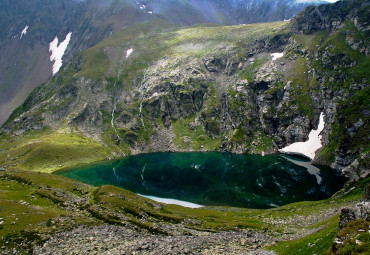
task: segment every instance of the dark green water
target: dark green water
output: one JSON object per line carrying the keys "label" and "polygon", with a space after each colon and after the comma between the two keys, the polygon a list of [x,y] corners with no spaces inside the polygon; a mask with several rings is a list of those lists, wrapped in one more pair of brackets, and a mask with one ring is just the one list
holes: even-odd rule
{"label": "dark green water", "polygon": [[313,166],[304,160],[289,156],[276,155],[272,156],[240,155],[213,152],[209,153],[159,153],[131,156],[118,160],[85,166],[57,173],[92,185],[115,185],[140,194],[176,199],[204,205],[223,205],[253,208],[270,208],[298,201],[317,200],[328,198],[342,187],[344,183],[344,178],[337,176],[331,168]]}

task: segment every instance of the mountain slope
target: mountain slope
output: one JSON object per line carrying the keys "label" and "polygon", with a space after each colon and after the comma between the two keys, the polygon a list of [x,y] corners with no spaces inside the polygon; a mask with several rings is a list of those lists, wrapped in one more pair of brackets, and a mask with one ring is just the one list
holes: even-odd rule
{"label": "mountain slope", "polygon": [[34,88],[48,79],[52,74],[52,64],[50,60],[49,44],[57,36],[60,42],[65,38],[68,33],[72,32],[71,40],[68,45],[62,60],[66,62],[82,51],[123,28],[149,20],[160,18],[176,24],[187,25],[202,23],[237,24],[289,19],[309,4],[305,3],[296,4],[293,0],[279,0],[277,6],[269,1],[231,1],[227,0],[183,1],[166,0],[142,1],[125,0],[115,1],[110,0],[98,1],[94,0],[82,1],[75,0],[49,1],[34,0],[30,1],[22,0],[20,1],[0,1],[0,17],[5,17],[0,20],[1,29],[0,39],[0,125],[6,120],[14,109],[20,105]]}
{"label": "mountain slope", "polygon": [[[57,36],[61,43],[68,33],[72,32],[71,40],[63,57],[63,62],[67,61],[80,52],[125,26],[142,22],[152,16],[142,12],[134,7],[126,6],[117,3],[102,7],[98,6],[93,1],[89,2],[69,0],[57,1],[46,1],[34,0],[30,1],[6,1],[0,3],[0,16],[7,19],[1,19],[0,46],[0,90],[0,123],[4,122],[12,111],[21,104],[33,89],[51,76],[53,63],[50,61],[49,44]],[[21,35],[21,31],[28,26],[26,34]]]}
{"label": "mountain slope", "polygon": [[[20,135],[37,129],[40,136],[45,132],[83,135],[101,144],[110,151],[112,157],[145,152],[166,151],[219,150],[240,153],[272,153],[289,144],[306,140],[310,131],[317,127],[320,113],[324,113],[325,126],[322,136],[323,149],[316,154],[316,162],[342,169],[353,163],[368,174],[368,141],[362,137],[367,137],[369,118],[369,111],[367,102],[369,57],[368,38],[369,25],[367,19],[369,1],[342,1],[335,4],[309,8],[290,23],[272,23],[223,27],[207,27],[201,26],[184,29],[167,28],[165,22],[158,20],[131,27],[119,32],[88,50],[68,64],[59,74],[33,92],[23,105],[17,109],[3,127],[5,138],[9,135]],[[36,169],[26,158],[37,151],[23,149],[29,141],[20,136],[11,138],[2,153],[4,159],[1,164],[16,165],[25,169]],[[59,164],[49,165],[48,161],[41,160],[37,168],[52,171]],[[276,59],[271,53],[283,52],[283,57]],[[64,153],[59,153],[57,162],[63,162]],[[163,30],[154,32],[151,28],[159,27]],[[10,149],[15,141],[17,149]]]}

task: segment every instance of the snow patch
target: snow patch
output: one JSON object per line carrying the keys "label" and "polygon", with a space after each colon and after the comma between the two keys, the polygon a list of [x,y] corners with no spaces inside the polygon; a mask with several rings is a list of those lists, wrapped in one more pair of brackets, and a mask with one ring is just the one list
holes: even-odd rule
{"label": "snow patch", "polygon": [[128,51],[127,49],[126,58],[127,58],[132,54],[133,50],[131,47]]}
{"label": "snow patch", "polygon": [[279,52],[275,53],[271,53],[272,59],[274,61],[284,56],[284,55],[283,51],[282,53],[277,53]]}
{"label": "snow patch", "polygon": [[316,130],[312,130],[309,135],[309,139],[305,142],[297,142],[290,145],[284,148],[279,150],[280,152],[285,153],[296,153],[301,154],[308,157],[312,160],[314,159],[317,150],[322,147],[321,138],[323,137],[319,134],[323,131],[325,124],[324,118],[324,114],[323,111],[320,115],[319,124],[317,129]]}
{"label": "snow patch", "polygon": [[204,207],[204,206],[197,204],[184,201],[174,199],[164,198],[157,197],[153,196],[150,196],[138,194],[139,195],[143,197],[145,197],[152,200],[166,204],[172,204],[179,205],[184,207],[193,208],[199,208]]}
{"label": "snow patch", "polygon": [[24,29],[22,31],[20,37],[21,40],[24,34],[25,36],[29,27],[27,24]]}
{"label": "snow patch", "polygon": [[62,65],[62,58],[68,45],[71,38],[72,32],[69,32],[66,36],[65,40],[58,45],[58,41],[59,42],[57,35],[55,38],[49,45],[49,52],[51,52],[50,61],[54,61],[52,73],[53,71],[53,75],[55,75],[60,69]]}

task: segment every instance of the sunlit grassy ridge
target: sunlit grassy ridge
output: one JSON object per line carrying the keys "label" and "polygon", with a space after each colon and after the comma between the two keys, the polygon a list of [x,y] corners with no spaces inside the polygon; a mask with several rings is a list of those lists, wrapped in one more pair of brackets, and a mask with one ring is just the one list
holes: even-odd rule
{"label": "sunlit grassy ridge", "polygon": [[138,76],[148,65],[162,57],[175,57],[182,54],[194,54],[198,56],[214,51],[219,45],[234,46],[240,46],[245,45],[263,36],[267,36],[276,33],[276,30],[287,24],[285,22],[262,23],[249,25],[227,26],[199,26],[187,28],[178,28],[172,24],[161,20],[156,20],[142,24],[129,27],[120,31],[93,47],[87,50],[82,56],[82,68],[79,75],[95,79],[99,79],[106,75],[107,70],[113,65],[118,68],[117,63],[121,59],[109,59],[108,49],[112,47],[120,50],[115,52],[123,57],[129,48],[134,48],[134,53],[128,60],[123,69],[122,76],[122,81],[126,83],[137,82],[137,80],[131,77]]}
{"label": "sunlit grassy ridge", "polygon": [[[117,65],[125,54],[129,48],[135,47],[137,43],[136,40],[149,36],[152,34],[157,34],[164,30],[171,30],[176,29],[176,25],[170,23],[162,20],[154,20],[125,28],[99,43],[95,46],[88,49],[82,55],[82,68],[78,75],[88,77],[94,79],[100,79],[105,76],[106,72],[110,67],[110,65]],[[142,56],[148,56],[150,61],[156,56],[157,52],[149,50],[153,49],[158,50],[158,44],[150,42],[146,39],[148,48],[142,47]],[[118,58],[110,59],[107,50],[110,47],[118,49],[112,53],[116,54]]]}
{"label": "sunlit grassy ridge", "polygon": [[61,168],[81,164],[85,164],[94,161],[102,160],[112,156],[112,154],[108,148],[99,143],[78,134],[59,132],[42,131],[40,132],[26,134],[21,137],[15,137],[9,138],[1,143],[0,156],[0,164],[9,168],[14,168],[26,170],[34,170],[40,172],[47,172],[49,173]]}

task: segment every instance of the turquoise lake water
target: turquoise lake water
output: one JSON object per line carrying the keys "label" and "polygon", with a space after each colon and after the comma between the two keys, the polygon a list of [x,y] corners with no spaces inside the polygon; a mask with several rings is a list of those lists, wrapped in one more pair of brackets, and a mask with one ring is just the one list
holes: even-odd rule
{"label": "turquoise lake water", "polygon": [[122,159],[84,166],[57,173],[91,185],[115,185],[140,194],[181,200],[203,205],[217,205],[253,208],[271,208],[298,201],[317,200],[328,198],[341,188],[344,183],[344,178],[335,173],[332,168],[315,166],[302,159],[290,156],[275,155],[269,156],[247,155],[241,155],[213,152],[202,153],[197,151],[190,153],[160,153],[146,154],[126,157]]}

